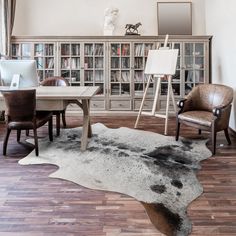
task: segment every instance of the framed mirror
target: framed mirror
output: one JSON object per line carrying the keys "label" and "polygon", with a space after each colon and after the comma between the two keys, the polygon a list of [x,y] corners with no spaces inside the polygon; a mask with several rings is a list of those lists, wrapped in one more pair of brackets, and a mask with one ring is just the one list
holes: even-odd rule
{"label": "framed mirror", "polygon": [[192,35],[192,3],[190,2],[157,2],[157,11],[158,31],[158,35],[167,35],[165,34],[174,35]]}

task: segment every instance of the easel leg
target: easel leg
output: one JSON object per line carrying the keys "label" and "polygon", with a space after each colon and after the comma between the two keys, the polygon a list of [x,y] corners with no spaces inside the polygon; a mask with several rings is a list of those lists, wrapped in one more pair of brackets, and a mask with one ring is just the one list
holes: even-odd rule
{"label": "easel leg", "polygon": [[155,94],[152,110],[152,114],[154,117],[156,110],[157,102],[159,97],[159,93],[161,84],[161,78],[158,77],[156,91],[155,90]]}
{"label": "easel leg", "polygon": [[169,106],[170,97],[171,89],[171,78],[172,77],[168,76],[168,86],[167,97],[166,112],[165,125],[165,129],[164,134],[167,135],[168,130],[168,126]]}
{"label": "easel leg", "polygon": [[134,128],[137,128],[138,123],[142,112],[144,103],[147,93],[150,83],[151,79],[151,75],[149,75],[149,76],[146,87],[144,93],[142,101],[140,107],[139,111],[135,124]]}
{"label": "easel leg", "polygon": [[171,96],[174,109],[175,113],[177,113],[177,109],[175,100],[173,90],[172,85],[170,86],[171,92]]}

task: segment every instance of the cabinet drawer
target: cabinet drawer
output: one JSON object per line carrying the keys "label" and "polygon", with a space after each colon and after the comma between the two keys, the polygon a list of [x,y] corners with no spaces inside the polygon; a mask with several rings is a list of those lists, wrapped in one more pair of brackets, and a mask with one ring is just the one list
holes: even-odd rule
{"label": "cabinet drawer", "polygon": [[131,110],[131,101],[129,100],[111,100],[110,103],[110,110]]}
{"label": "cabinet drawer", "polygon": [[[143,108],[143,110],[151,110],[153,105],[153,101],[151,100],[145,100]],[[141,105],[141,101],[143,100],[135,100],[134,103],[134,110],[139,110]]]}
{"label": "cabinet drawer", "polygon": [[91,101],[90,106],[91,110],[105,110],[105,102],[101,100],[100,101],[98,100],[96,101]]}

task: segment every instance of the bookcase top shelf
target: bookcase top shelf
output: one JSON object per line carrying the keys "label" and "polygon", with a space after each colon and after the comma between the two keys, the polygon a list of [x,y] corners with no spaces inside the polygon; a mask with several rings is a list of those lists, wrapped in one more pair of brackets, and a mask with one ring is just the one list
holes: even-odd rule
{"label": "bookcase top shelf", "polygon": [[[119,35],[115,36],[13,36],[10,38],[14,41],[15,40],[31,40],[29,41],[35,40],[39,41],[40,40],[49,40],[47,41],[54,40],[52,41],[58,40],[63,41],[63,40],[67,41],[80,40],[93,40],[91,41],[98,40],[108,41],[111,40],[126,40],[127,38],[127,41],[134,40],[160,40],[164,40],[165,39],[165,35],[151,36],[147,36],[127,35],[123,36]],[[209,35],[169,35],[169,40],[197,40],[211,40],[213,36]]]}

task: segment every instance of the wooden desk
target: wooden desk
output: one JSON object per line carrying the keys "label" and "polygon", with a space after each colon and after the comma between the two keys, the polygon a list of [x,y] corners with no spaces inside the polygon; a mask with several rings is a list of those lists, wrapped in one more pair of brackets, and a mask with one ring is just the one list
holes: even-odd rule
{"label": "wooden desk", "polygon": [[[93,86],[67,87],[49,86],[39,86],[41,87],[29,88],[21,88],[24,89],[36,89],[36,110],[62,110],[70,103],[75,103],[82,109],[83,113],[83,128],[81,140],[81,149],[82,151],[86,150],[87,146],[88,138],[92,136],[92,132],[90,122],[90,101],[93,96],[99,91],[99,86]],[[4,100],[2,95],[0,92],[0,111],[6,109]],[[0,90],[8,90],[9,87],[0,86]]]}

